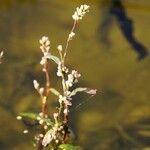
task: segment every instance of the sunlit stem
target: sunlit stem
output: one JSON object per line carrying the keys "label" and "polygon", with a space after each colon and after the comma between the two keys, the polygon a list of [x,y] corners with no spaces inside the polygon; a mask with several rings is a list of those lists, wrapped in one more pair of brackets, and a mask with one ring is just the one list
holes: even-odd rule
{"label": "sunlit stem", "polygon": [[[68,51],[68,48],[70,40],[71,40],[69,36],[68,37],[66,43],[66,44],[63,57],[63,60],[64,62]],[[71,34],[73,32],[76,26],[77,22],[75,19],[72,27],[72,28],[70,32]]]}

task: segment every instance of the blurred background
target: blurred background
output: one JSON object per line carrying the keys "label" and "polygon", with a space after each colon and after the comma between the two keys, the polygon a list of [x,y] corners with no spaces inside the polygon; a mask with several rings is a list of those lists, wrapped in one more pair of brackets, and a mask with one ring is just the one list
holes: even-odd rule
{"label": "blurred background", "polygon": [[[25,127],[21,122],[16,120],[16,117],[19,112],[30,111],[39,112],[40,106],[40,99],[33,87],[32,82],[35,79],[44,85],[43,75],[39,62],[42,55],[39,46],[39,39],[44,35],[49,36],[51,43],[51,53],[57,54],[56,45],[65,43],[67,37],[73,22],[71,17],[74,12],[76,7],[84,3],[91,5],[90,14],[89,12],[76,29],[76,34],[75,38],[70,44],[67,62],[67,65],[71,68],[77,69],[82,75],[80,85],[98,89],[97,95],[90,99],[84,95],[79,95],[74,99],[75,107],[71,110],[72,120],[72,128],[77,136],[77,142],[85,150],[150,150],[150,58],[149,54],[150,48],[150,0],[76,0],[72,1],[68,0],[0,0],[0,50],[4,50],[3,64],[0,65],[0,150],[34,150],[32,143],[33,135],[31,131],[27,136],[22,134]],[[56,75],[56,65],[51,62],[49,70],[53,87],[59,89],[60,82]],[[55,109],[56,101],[56,97],[51,96],[49,103],[49,112],[52,113]]]}

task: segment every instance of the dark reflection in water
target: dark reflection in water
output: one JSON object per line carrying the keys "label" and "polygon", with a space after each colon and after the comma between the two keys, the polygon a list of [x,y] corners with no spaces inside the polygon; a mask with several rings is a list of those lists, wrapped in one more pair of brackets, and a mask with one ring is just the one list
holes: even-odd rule
{"label": "dark reflection in water", "polygon": [[134,33],[134,28],[132,19],[128,17],[124,6],[123,5],[123,0],[114,0],[106,1],[104,0],[102,3],[102,20],[99,29],[100,35],[100,39],[103,44],[105,44],[105,46],[109,46],[110,45],[108,33],[110,28],[112,24],[112,17],[116,17],[115,18],[122,33],[126,39],[137,53],[138,55],[138,60],[144,59],[147,55],[148,54],[147,50],[143,44],[142,44],[135,38]]}

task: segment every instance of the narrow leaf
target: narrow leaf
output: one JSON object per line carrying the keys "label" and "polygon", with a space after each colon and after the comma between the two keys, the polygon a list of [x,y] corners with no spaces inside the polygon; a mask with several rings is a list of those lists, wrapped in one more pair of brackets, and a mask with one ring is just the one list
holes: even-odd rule
{"label": "narrow leaf", "polygon": [[36,120],[37,116],[37,114],[36,113],[26,112],[22,112],[24,113],[20,113],[20,116],[24,117],[29,119]]}
{"label": "narrow leaf", "polygon": [[95,95],[97,91],[96,89],[93,89],[80,87],[78,88],[77,88],[71,92],[70,97],[75,95],[79,92],[84,92],[91,95]]}
{"label": "narrow leaf", "polygon": [[60,62],[60,59],[56,56],[50,54],[46,56],[46,58],[52,60],[57,64]]}
{"label": "narrow leaf", "polygon": [[58,147],[61,148],[63,150],[80,150],[82,149],[78,146],[74,146],[70,144],[62,144]]}
{"label": "narrow leaf", "polygon": [[86,88],[78,87],[80,88],[77,88],[71,92],[70,97],[75,95],[79,92],[84,92],[88,89]]}
{"label": "narrow leaf", "polygon": [[52,88],[50,88],[50,90],[54,95],[59,96],[60,94],[56,89]]}
{"label": "narrow leaf", "polygon": [[51,120],[50,118],[45,118],[43,119],[46,124],[50,126],[54,126],[54,124]]}

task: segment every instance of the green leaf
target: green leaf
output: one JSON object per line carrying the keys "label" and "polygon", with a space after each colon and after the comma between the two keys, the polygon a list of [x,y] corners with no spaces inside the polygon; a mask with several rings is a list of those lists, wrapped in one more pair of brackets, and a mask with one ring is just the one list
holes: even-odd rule
{"label": "green leaf", "polygon": [[79,92],[84,92],[88,89],[86,88],[81,87],[77,88],[71,92],[70,96],[74,96],[75,95]]}
{"label": "green leaf", "polygon": [[19,114],[21,115],[19,116],[23,116],[22,117],[34,120],[36,120],[36,119],[38,115],[36,113],[28,112],[24,112]]}
{"label": "green leaf", "polygon": [[46,124],[50,126],[54,126],[54,124],[51,120],[50,118],[45,118],[43,119]]}
{"label": "green leaf", "polygon": [[60,59],[56,56],[50,54],[46,56],[46,58],[52,60],[57,64],[60,62]]}
{"label": "green leaf", "polygon": [[50,88],[50,90],[54,95],[59,96],[60,94],[56,89],[52,88]]}
{"label": "green leaf", "polygon": [[70,97],[75,95],[79,92],[84,92],[91,95],[95,95],[97,91],[96,89],[84,88],[86,87],[82,88],[84,87],[80,87],[78,88],[77,88],[71,92]]}
{"label": "green leaf", "polygon": [[70,144],[62,144],[58,147],[61,148],[63,150],[80,150],[82,149],[78,146],[74,146]]}
{"label": "green leaf", "polygon": [[50,59],[54,61],[54,62],[58,64],[60,61],[60,59],[58,57],[51,55]]}

